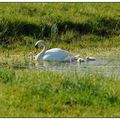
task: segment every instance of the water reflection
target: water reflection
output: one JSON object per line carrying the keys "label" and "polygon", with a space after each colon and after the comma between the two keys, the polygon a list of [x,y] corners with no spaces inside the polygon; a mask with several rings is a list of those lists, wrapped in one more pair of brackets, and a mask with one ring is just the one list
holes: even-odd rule
{"label": "water reflection", "polygon": [[57,62],[40,61],[38,61],[40,62],[27,59],[22,60],[24,59],[18,61],[17,59],[17,61],[12,59],[13,60],[4,62],[0,61],[0,67],[4,67],[8,65],[15,68],[20,69],[31,69],[44,70],[48,70],[60,72],[71,72],[69,71],[73,72],[76,71],[80,73],[81,74],[86,74],[86,73],[88,74],[101,73],[105,75],[110,76],[115,75],[120,77],[120,63],[119,59],[106,59],[98,58],[100,59],[96,59],[96,61],[87,61],[79,63],[77,62],[66,63],[62,62],[63,63]]}
{"label": "water reflection", "polygon": [[72,72],[76,71],[82,74],[84,74],[89,73],[87,74],[101,73],[108,76],[111,76],[115,75],[120,77],[120,64],[119,60],[115,60],[103,59],[97,59],[96,61],[92,61],[80,63],[74,62],[70,63],[66,63],[50,62],[45,61],[41,62],[36,62],[35,66],[36,68],[41,70],[42,68],[43,70],[48,69],[54,71],[60,71],[67,72],[71,71]]}

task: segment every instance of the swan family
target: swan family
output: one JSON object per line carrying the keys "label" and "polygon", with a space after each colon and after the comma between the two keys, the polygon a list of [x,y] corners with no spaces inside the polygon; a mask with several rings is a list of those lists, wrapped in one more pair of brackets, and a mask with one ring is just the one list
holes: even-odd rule
{"label": "swan family", "polygon": [[[86,61],[82,58],[79,58],[79,55],[75,56],[74,56],[70,53],[67,51],[60,48],[54,48],[47,50],[45,41],[41,40],[40,40],[38,41],[37,41],[35,45],[35,49],[37,54],[35,57],[35,60],[40,61],[38,60],[49,61],[66,62],[71,62],[75,61],[80,62],[84,62]],[[89,59],[89,61],[92,60],[92,61],[96,59],[93,57],[88,57],[86,58],[88,62]],[[41,52],[39,52],[39,49],[42,45],[43,48]],[[30,55],[32,58],[34,57],[30,54]]]}

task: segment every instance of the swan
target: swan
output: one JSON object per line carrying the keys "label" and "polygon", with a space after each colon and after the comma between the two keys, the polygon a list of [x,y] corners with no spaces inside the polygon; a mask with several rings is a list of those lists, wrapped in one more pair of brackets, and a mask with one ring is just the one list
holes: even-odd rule
{"label": "swan", "polygon": [[[42,40],[40,40],[36,42],[35,47],[36,51],[38,54],[35,56],[35,60],[39,61],[37,60],[50,61],[65,62],[71,62],[77,59],[76,57],[71,54],[67,51],[59,48],[54,48],[47,50],[46,47],[46,43]],[[38,52],[38,49],[42,46],[43,46],[43,50],[39,53]]]}
{"label": "swan", "polygon": [[82,58],[78,58],[77,61],[78,63],[81,62],[79,63],[84,62],[86,61]]}
{"label": "swan", "polygon": [[97,59],[94,57],[86,57],[87,61],[95,61]]}

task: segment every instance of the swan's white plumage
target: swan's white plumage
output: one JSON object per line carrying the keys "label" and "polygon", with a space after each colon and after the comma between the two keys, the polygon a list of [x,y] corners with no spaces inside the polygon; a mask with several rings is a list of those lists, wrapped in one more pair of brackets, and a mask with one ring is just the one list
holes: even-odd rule
{"label": "swan's white plumage", "polygon": [[77,61],[78,62],[84,62],[86,61],[82,58],[78,58]]}
{"label": "swan's white plumage", "polygon": [[74,57],[75,56],[73,56],[69,53],[66,51],[59,48],[52,48],[54,49],[47,50],[44,55],[43,58],[43,60],[56,61],[72,61]]}
{"label": "swan's white plumage", "polygon": [[[68,51],[58,48],[53,48],[49,50],[46,51],[44,47],[43,52],[38,53],[36,57],[34,58],[37,60],[42,60],[51,61],[66,62],[70,62],[76,59],[76,57],[75,57],[68,52]],[[43,41],[42,40],[42,45],[44,46],[45,47],[45,44],[43,45]],[[37,42],[39,45],[41,42]]]}
{"label": "swan's white plumage", "polygon": [[97,59],[94,57],[86,57],[87,61],[95,61]]}

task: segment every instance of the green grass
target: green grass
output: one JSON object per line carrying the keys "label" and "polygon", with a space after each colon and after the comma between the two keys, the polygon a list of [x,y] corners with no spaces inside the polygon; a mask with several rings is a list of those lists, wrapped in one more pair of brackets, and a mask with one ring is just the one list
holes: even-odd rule
{"label": "green grass", "polygon": [[104,77],[104,75],[97,74],[91,75],[81,75],[75,72],[68,75],[68,73],[58,73],[47,71],[28,70],[26,69],[22,70],[18,69],[0,68],[0,87],[1,91],[0,98],[0,117],[120,117],[119,110],[120,110],[119,105],[120,107],[120,83],[119,79],[115,78],[108,78]]}
{"label": "green grass", "polygon": [[88,74],[82,75],[77,72],[69,73],[46,71],[31,69],[17,69],[13,68],[12,63],[18,63],[18,65],[24,64],[25,61],[28,61],[28,56],[29,52],[34,50],[34,45],[37,40],[42,39],[46,41],[48,49],[55,47],[62,48],[69,51],[74,55],[80,54],[81,57],[91,56],[95,56],[97,58],[101,58],[120,59],[120,3],[0,3],[0,72],[0,117],[120,117],[120,79],[115,76],[111,77],[106,77],[102,74]]}
{"label": "green grass", "polygon": [[[31,45],[39,39],[43,39],[54,45],[54,41],[57,41],[58,45],[60,43],[65,43],[69,44],[74,42],[78,42],[81,44],[77,47],[85,47],[92,46],[96,47],[99,43],[103,43],[104,44],[101,46],[107,47],[111,47],[111,43],[114,46],[119,46],[120,44],[120,12],[119,14],[120,8],[120,3],[0,3],[0,41],[3,45],[8,43],[10,44],[15,43],[13,44],[26,45]],[[85,42],[88,41],[87,43]]]}

